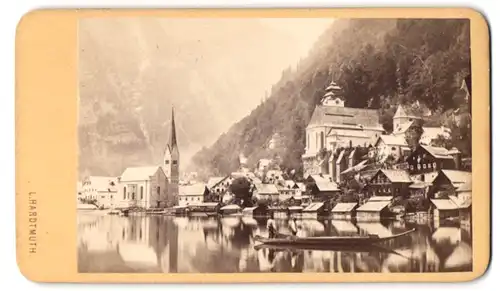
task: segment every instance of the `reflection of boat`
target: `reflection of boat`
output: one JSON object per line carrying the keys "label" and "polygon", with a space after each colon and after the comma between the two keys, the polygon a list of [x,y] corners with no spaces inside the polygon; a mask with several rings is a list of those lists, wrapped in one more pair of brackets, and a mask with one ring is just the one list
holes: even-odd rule
{"label": "reflection of boat", "polygon": [[386,248],[371,244],[365,245],[299,245],[299,244],[291,246],[273,245],[265,244],[255,245],[254,248],[256,250],[267,249],[271,249],[277,251],[284,251],[305,250],[328,251],[350,252],[359,253],[369,253],[373,252],[384,253],[391,253],[396,254],[401,256],[400,254],[392,250]]}
{"label": "reflection of boat", "polygon": [[290,246],[337,246],[370,245],[403,236],[416,230],[412,229],[403,233],[381,237],[377,235],[357,236],[329,236],[307,237],[296,237],[281,235],[277,238],[265,238],[261,236],[256,236],[254,239],[265,244],[273,245]]}

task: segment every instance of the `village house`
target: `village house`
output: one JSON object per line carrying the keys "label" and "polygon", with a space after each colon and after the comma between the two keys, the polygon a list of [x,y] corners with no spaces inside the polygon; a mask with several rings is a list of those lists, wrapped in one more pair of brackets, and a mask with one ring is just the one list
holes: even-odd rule
{"label": "village house", "polygon": [[380,169],[372,178],[365,187],[366,187],[369,196],[376,196],[407,197],[409,192],[408,190],[411,183],[413,182],[407,172],[403,170]]}
{"label": "village house", "polygon": [[326,207],[324,202],[314,202],[305,207],[302,211],[302,218],[311,219],[316,219],[320,217],[325,217],[330,215],[326,212]]}
{"label": "village house", "polygon": [[384,130],[379,122],[378,111],[373,109],[351,108],[344,106],[344,98],[340,93],[338,85],[333,82],[328,86],[320,105],[317,105],[306,129],[306,143],[305,152],[302,157],[304,168],[304,177],[314,174],[328,174],[328,157],[321,154],[326,150],[333,151],[340,147],[353,147],[360,146],[367,147],[373,139],[383,133]]}
{"label": "village house", "polygon": [[452,154],[445,148],[421,145],[419,145],[410,155],[406,160],[408,164],[408,170],[410,175],[414,181],[431,182],[435,179],[438,173],[442,169],[456,169],[458,154]]}
{"label": "village house", "polygon": [[158,208],[176,204],[177,195],[169,191],[169,183],[162,167],[156,166],[150,166],[148,167],[130,167],[125,169],[125,170],[119,178],[119,188],[120,190],[117,196],[117,205],[121,208],[135,207],[148,208]]}
{"label": "village house", "polygon": [[81,192],[82,192],[81,197],[84,199],[91,201],[96,201],[97,205],[101,207],[107,208],[114,207],[117,190],[118,180],[116,177],[94,176],[88,176],[82,181]]}
{"label": "village house", "polygon": [[231,181],[229,176],[225,176],[227,177],[210,177],[208,180],[207,185],[206,185],[210,192],[211,193],[221,197],[225,194],[229,187]]}
{"label": "village house", "polygon": [[201,183],[197,183],[197,184],[181,186],[179,188],[178,205],[181,206],[198,205],[202,204],[209,193],[208,189],[205,185]]}
{"label": "village house", "polygon": [[255,184],[256,192],[256,197],[261,200],[264,200],[279,201],[279,193],[278,189],[275,184],[271,184],[257,183],[259,184]]}
{"label": "village house", "polygon": [[400,161],[404,157],[409,155],[411,151],[403,135],[398,136],[392,135],[380,135],[374,145],[373,149],[376,153],[376,159],[379,163],[383,163],[388,160],[389,157],[392,157],[393,161]]}
{"label": "village house", "polygon": [[356,209],[356,219],[359,221],[377,221],[383,218],[388,218],[391,214],[389,208],[392,202],[393,196],[373,196],[365,203]]}
{"label": "village house", "polygon": [[267,216],[268,206],[264,204],[260,204],[252,207],[247,207],[242,210],[243,217],[244,216],[251,217],[265,217]]}
{"label": "village house", "polygon": [[280,184],[276,184],[276,187],[279,193],[279,201],[285,201],[295,196],[301,196],[299,195],[301,194],[297,195],[297,189],[293,188],[290,188],[288,184],[288,186],[283,186]]}
{"label": "village house", "polygon": [[449,218],[458,217],[459,215],[459,207],[450,199],[431,199],[431,205],[430,212],[436,221],[437,220],[441,220]]}
{"label": "village house", "polygon": [[[431,115],[431,111],[425,106],[421,105],[418,101],[410,105],[399,105],[393,119],[393,131],[392,135],[398,137],[405,137],[406,132],[414,125],[418,124],[425,125],[425,119]],[[433,142],[440,137],[447,139],[450,138],[451,129],[444,127],[430,127],[422,126],[423,132],[418,143],[425,145],[432,145]]]}
{"label": "village house", "polygon": [[340,190],[338,187],[337,183],[333,182],[331,177],[326,177],[322,175],[309,175],[305,181],[306,185],[307,192],[311,195],[312,200],[315,202],[323,202],[335,197],[340,194]]}
{"label": "village house", "polygon": [[[455,170],[441,170],[436,177],[432,182],[431,193],[433,196],[437,198],[441,196],[445,197],[451,195],[457,196],[457,191],[459,187],[464,186],[465,187],[461,189],[467,189],[465,185],[470,184],[472,179],[472,173],[470,172]],[[462,194],[467,193],[465,190]]]}
{"label": "village house", "polygon": [[356,209],[359,203],[353,202],[349,203],[337,203],[331,211],[332,217],[334,219],[350,219],[355,218],[356,213]]}

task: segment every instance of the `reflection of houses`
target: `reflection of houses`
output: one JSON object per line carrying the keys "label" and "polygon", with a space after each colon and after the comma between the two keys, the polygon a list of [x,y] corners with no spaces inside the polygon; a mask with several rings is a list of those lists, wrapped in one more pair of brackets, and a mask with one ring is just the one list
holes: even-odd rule
{"label": "reflection of houses", "polygon": [[340,147],[345,147],[368,146],[374,137],[378,136],[384,131],[379,121],[377,110],[344,107],[344,99],[336,89],[339,86],[333,83],[328,86],[327,91],[320,105],[317,105],[306,129],[306,146],[304,155],[302,156],[304,167],[304,178],[311,174],[328,174],[328,157],[321,154],[324,150],[334,150]]}
{"label": "reflection of houses", "polygon": [[174,197],[168,194],[168,183],[167,178],[162,168],[158,166],[154,166],[150,167],[129,167],[123,172],[119,180],[120,186],[120,190],[117,196],[119,200],[117,203],[120,207],[140,207],[149,208],[162,207],[166,206],[168,202],[173,203]]}
{"label": "reflection of houses", "polygon": [[117,191],[116,186],[117,188],[118,181],[116,177],[90,176],[88,176],[83,180],[81,189],[83,198],[91,200],[96,200],[98,204],[103,206],[107,208],[113,205],[116,197]]}
{"label": "reflection of houses", "polygon": [[195,205],[200,204],[205,201],[205,199],[209,193],[208,188],[203,184],[199,183],[192,185],[184,185],[179,187],[179,191],[178,204],[180,206]]}
{"label": "reflection of houses", "polygon": [[399,197],[397,196],[406,197],[408,194],[408,187],[412,182],[407,172],[403,170],[398,170],[380,169],[372,178],[366,187],[371,196],[386,196]]}
{"label": "reflection of houses", "polygon": [[420,145],[410,155],[406,160],[409,166],[409,172],[414,180],[419,180],[423,182],[432,182],[435,178],[441,169],[455,169],[456,167],[455,155],[450,154],[450,152],[444,148]]}
{"label": "reflection of houses", "polygon": [[389,207],[393,198],[392,196],[373,196],[364,204],[357,208],[356,213],[356,218],[361,221],[368,220],[378,220],[381,218],[390,216],[390,212]]}
{"label": "reflection of houses", "polygon": [[358,203],[337,203],[333,209],[331,210],[332,218],[335,219],[350,219],[355,217],[356,213],[356,208],[358,205]]}

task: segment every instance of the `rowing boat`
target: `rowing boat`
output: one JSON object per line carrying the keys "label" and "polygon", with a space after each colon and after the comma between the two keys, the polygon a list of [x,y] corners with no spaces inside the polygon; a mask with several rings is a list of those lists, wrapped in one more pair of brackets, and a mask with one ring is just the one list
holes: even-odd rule
{"label": "rowing boat", "polygon": [[381,237],[377,235],[357,236],[329,236],[307,237],[299,237],[280,235],[276,238],[267,238],[260,236],[256,236],[255,240],[267,245],[292,246],[343,246],[366,245],[371,245],[406,235],[416,230],[412,229],[402,233],[384,237]]}

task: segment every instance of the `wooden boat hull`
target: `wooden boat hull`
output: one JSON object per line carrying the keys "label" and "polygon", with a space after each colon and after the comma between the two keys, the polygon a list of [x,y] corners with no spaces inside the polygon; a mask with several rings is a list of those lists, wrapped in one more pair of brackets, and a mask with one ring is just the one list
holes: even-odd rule
{"label": "wooden boat hull", "polygon": [[396,238],[402,236],[406,235],[416,230],[414,229],[398,234],[386,237],[373,236],[351,237],[338,237],[333,236],[327,237],[326,236],[320,237],[297,237],[282,235],[276,238],[267,238],[260,236],[256,236],[255,240],[267,245],[292,246],[355,246],[372,245],[384,241]]}

